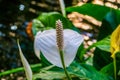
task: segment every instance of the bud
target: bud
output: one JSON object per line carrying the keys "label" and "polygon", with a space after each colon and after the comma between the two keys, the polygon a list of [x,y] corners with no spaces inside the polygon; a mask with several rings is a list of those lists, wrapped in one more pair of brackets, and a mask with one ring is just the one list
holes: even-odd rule
{"label": "bud", "polygon": [[120,24],[113,32],[111,36],[111,48],[110,49],[112,54],[111,57],[114,58],[116,53],[120,51]]}
{"label": "bud", "polygon": [[57,45],[60,51],[61,50],[63,49],[63,41],[64,43],[63,38],[63,26],[61,20],[57,20],[56,23],[56,37]]}

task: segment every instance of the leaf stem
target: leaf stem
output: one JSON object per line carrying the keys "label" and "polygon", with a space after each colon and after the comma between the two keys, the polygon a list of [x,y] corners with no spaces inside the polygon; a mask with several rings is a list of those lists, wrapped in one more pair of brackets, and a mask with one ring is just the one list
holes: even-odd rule
{"label": "leaf stem", "polygon": [[[12,73],[21,72],[19,71],[24,71],[24,69],[25,68],[21,67],[19,68],[18,68],[10,70],[3,72],[0,73],[0,76],[7,75]],[[43,65],[41,64],[35,64],[30,66],[32,67],[30,68],[34,69],[38,67],[41,67]]]}
{"label": "leaf stem", "polygon": [[66,13],[65,8],[64,0],[59,0],[60,5],[62,14],[65,18],[66,17]]}
{"label": "leaf stem", "polygon": [[59,50],[61,60],[64,71],[68,79],[68,80],[72,80],[67,71],[66,68],[64,60],[64,58],[63,54],[64,54],[63,50]]}
{"label": "leaf stem", "polygon": [[115,80],[117,80],[116,73],[116,67],[117,69],[116,64],[116,54],[113,59],[114,71],[114,76]]}

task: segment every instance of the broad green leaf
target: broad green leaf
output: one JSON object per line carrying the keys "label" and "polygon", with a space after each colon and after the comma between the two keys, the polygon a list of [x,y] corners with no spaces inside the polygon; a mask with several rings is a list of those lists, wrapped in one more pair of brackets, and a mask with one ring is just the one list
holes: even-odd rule
{"label": "broad green leaf", "polygon": [[115,19],[116,23],[119,24],[120,24],[120,10],[116,10],[114,11]]}
{"label": "broad green leaf", "polygon": [[[108,76],[105,75],[97,71],[96,69],[89,65],[85,64],[81,64],[74,62],[70,65],[71,66],[67,68],[68,71],[72,78],[74,77],[78,78],[76,77],[80,78],[76,80],[114,80]],[[47,69],[40,69],[42,70],[38,73],[33,75],[33,79],[43,79],[48,80],[59,79],[63,79],[61,80],[66,79],[66,75],[64,74],[63,70],[59,69],[53,71],[53,70],[50,70],[51,68],[48,68],[50,66],[46,67]],[[54,66],[53,68],[54,69]]]}
{"label": "broad green leaf", "polygon": [[109,52],[104,51],[98,48],[96,48],[96,50],[94,52],[93,62],[93,66],[98,70],[99,70],[106,65],[107,65],[112,62],[111,53]]}
{"label": "broad green leaf", "polygon": [[43,71],[39,73],[38,73],[33,76],[34,78],[34,80],[39,79],[48,80],[61,79],[65,78],[67,76],[63,73],[65,72],[52,71]]}
{"label": "broad green leaf", "polygon": [[45,29],[55,28],[56,21],[59,19],[61,20],[63,24],[63,28],[66,29],[64,28],[68,28],[72,29],[74,27],[71,22],[60,14],[61,13],[55,12],[51,12],[47,13],[43,13],[38,16],[38,18],[34,19],[33,22],[33,26],[32,26],[34,34],[36,34],[36,32],[38,32],[40,30],[47,30]]}
{"label": "broad green leaf", "polygon": [[34,80],[38,79],[51,80],[58,79],[62,79],[66,77],[66,74],[65,76],[63,69],[62,72],[60,68],[56,69],[57,68],[53,65],[50,66],[46,66],[48,67],[41,68],[39,73],[35,73],[33,76],[33,78]]}
{"label": "broad green leaf", "polygon": [[[86,64],[80,64],[75,62],[73,62],[73,64],[71,64],[71,66],[68,68],[69,73],[73,74],[79,77],[79,78],[85,78],[83,80],[114,80],[109,78],[109,76],[107,76],[97,71],[95,68],[89,65]],[[82,79],[81,79],[82,80]]]}
{"label": "broad green leaf", "polygon": [[[111,34],[114,30],[120,23],[120,10],[112,10],[109,12],[108,13],[104,18],[102,22],[102,24],[99,30],[100,30],[98,38],[98,41],[102,39]],[[106,30],[107,30],[107,31],[106,32]]]}
{"label": "broad green leaf", "polygon": [[62,21],[64,29],[65,28],[69,28],[73,26],[69,21],[69,20],[62,16],[60,13],[56,12],[52,12],[48,13],[42,13],[37,19],[41,21],[45,27],[50,27],[55,28],[55,24],[58,19],[60,19]]}
{"label": "broad green leaf", "polygon": [[[109,36],[97,42],[90,46],[86,49],[84,49],[80,48],[79,52],[81,50],[80,54],[84,55],[82,54],[84,54],[91,49],[91,48],[96,47],[103,51],[110,52],[110,37]],[[80,57],[80,61],[82,59],[81,55]]]}
{"label": "broad green leaf", "polygon": [[96,47],[97,47],[102,50],[108,52],[110,52],[110,37],[109,36],[103,39],[104,40],[99,41],[93,45]]}
{"label": "broad green leaf", "polygon": [[22,52],[21,48],[19,44],[19,41],[17,41],[19,50],[19,52],[21,59],[25,72],[26,76],[28,80],[32,80],[32,71],[28,62],[24,56]]}
{"label": "broad green leaf", "polygon": [[104,73],[105,74],[110,76],[114,76],[114,70],[113,63],[111,63],[107,65],[100,70],[100,72]]}
{"label": "broad green leaf", "polygon": [[61,20],[63,24],[63,28],[72,28],[73,26],[71,22],[60,14],[61,13],[55,12],[51,12],[49,13],[42,13],[37,19],[41,21],[45,27],[50,27],[55,28],[56,22],[59,18]]}
{"label": "broad green leaf", "polygon": [[[114,69],[113,62],[111,62],[111,63],[103,67],[100,71],[100,72],[112,77],[114,77]],[[120,64],[119,66],[120,62],[118,60],[116,64],[117,64],[117,72],[116,70],[117,74],[117,80],[120,80],[120,70],[119,72],[120,68]]]}
{"label": "broad green leaf", "polygon": [[[120,10],[114,10],[112,9],[104,18],[102,22],[102,25],[99,30],[99,35],[97,39],[97,41],[99,41],[103,39],[109,35],[111,35],[111,34],[113,31],[117,26],[120,22]],[[110,64],[112,62],[112,58],[111,57],[110,58],[111,54],[112,53],[104,51],[98,48],[96,48],[96,50],[94,52],[94,58],[92,59],[94,59],[93,63],[94,61],[94,66],[98,69],[100,69],[106,65]]]}
{"label": "broad green leaf", "polygon": [[81,6],[70,7],[66,8],[66,11],[69,12],[78,12],[82,14],[91,16],[100,21],[104,20],[103,19],[106,15],[111,9],[111,8],[104,6],[99,5],[95,4],[87,3],[85,4],[84,4]]}

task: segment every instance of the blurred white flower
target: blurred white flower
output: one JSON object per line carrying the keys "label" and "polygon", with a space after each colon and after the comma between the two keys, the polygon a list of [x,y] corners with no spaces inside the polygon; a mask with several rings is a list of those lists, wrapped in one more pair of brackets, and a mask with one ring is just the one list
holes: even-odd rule
{"label": "blurred white flower", "polygon": [[[42,53],[48,61],[54,65],[55,65],[62,68],[61,58],[60,57],[59,50],[57,46],[56,39],[56,30],[54,29],[50,29],[52,30],[46,30],[42,32],[40,31],[36,34],[34,44],[34,48],[36,56],[40,59],[40,50]],[[67,68],[70,64],[71,64],[75,57],[78,49],[82,42],[83,42],[83,38],[82,35],[81,35],[77,32],[69,29],[65,29],[64,31],[63,29],[63,36],[64,42],[63,46],[64,56],[64,61]]]}
{"label": "blurred white flower", "polygon": [[24,56],[22,52],[21,48],[19,44],[19,40],[18,43],[19,52],[21,59],[25,72],[26,76],[28,80],[32,80],[32,71],[28,62]]}

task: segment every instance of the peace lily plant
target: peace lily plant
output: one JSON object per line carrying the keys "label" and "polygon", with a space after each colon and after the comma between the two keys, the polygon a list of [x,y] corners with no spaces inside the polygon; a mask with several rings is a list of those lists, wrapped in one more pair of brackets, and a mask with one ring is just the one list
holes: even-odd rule
{"label": "peace lily plant", "polygon": [[83,42],[83,38],[82,35],[81,35],[75,31],[68,29],[64,29],[63,31],[63,26],[61,21],[59,20],[57,20],[56,23],[56,30],[54,29],[46,30],[42,32],[40,31],[36,34],[34,44],[34,49],[36,54],[39,59],[40,57],[40,52],[42,52],[42,53],[48,61],[54,65],[55,65],[61,68],[64,68],[66,74],[69,80],[70,80],[70,78],[66,70],[66,66],[67,67],[71,64],[75,57],[78,49],[82,42]]}
{"label": "peace lily plant", "polygon": [[[78,49],[82,42],[83,42],[83,39],[82,34],[81,36],[78,32],[68,29],[64,29],[63,31],[63,26],[61,20],[57,20],[56,23],[56,29],[45,30],[42,32],[40,31],[36,34],[34,42],[34,48],[36,56],[40,59],[40,52],[42,52],[42,53],[48,61],[54,65],[64,69],[66,75],[68,79],[68,80],[72,80],[71,79],[66,69],[66,67],[67,67],[71,64],[75,57]],[[18,42],[19,52],[20,50],[20,56],[26,73],[26,76],[28,80],[32,80],[32,70],[31,70],[30,66],[27,61],[23,55],[23,54],[20,47],[19,43]]]}

